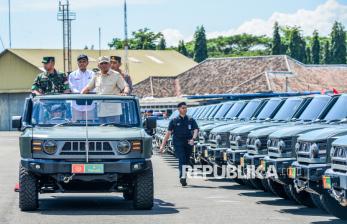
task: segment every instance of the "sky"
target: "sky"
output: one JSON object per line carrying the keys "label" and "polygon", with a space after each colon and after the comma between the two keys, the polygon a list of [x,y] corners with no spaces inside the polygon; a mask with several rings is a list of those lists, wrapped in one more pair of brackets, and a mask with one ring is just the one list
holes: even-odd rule
{"label": "sky", "polygon": [[[200,0],[127,0],[128,8],[128,25],[129,35],[133,31],[146,27],[156,32],[163,32],[168,46],[176,46],[179,40],[191,41],[197,26],[204,25],[208,37],[213,37],[243,33],[247,33],[259,35],[271,35],[274,22],[278,21],[280,25],[297,25],[301,27],[305,35],[311,35],[314,29],[318,30],[321,35],[328,35],[335,20],[342,22],[347,27],[347,0],[216,0],[212,1]],[[62,24],[57,20],[58,0],[11,0],[12,36],[12,48],[62,48]],[[101,35],[102,49],[108,49],[107,43],[111,41],[113,37],[124,38],[123,19],[123,0],[70,0],[71,8],[77,15],[77,19],[72,22],[72,48],[79,49],[93,45],[98,49],[98,29],[101,28]],[[9,48],[8,15],[8,0],[0,0],[0,37],[5,48]],[[0,41],[0,51],[4,49]]]}

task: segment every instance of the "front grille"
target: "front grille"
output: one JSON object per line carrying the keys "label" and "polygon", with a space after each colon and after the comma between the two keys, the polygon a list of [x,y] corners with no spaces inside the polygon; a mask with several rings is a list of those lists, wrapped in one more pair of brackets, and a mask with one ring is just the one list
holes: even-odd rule
{"label": "front grille", "polygon": [[[297,155],[298,161],[302,162],[313,163],[321,163],[326,162],[327,158],[327,151],[328,146],[326,141],[322,141],[320,142],[298,142],[300,145],[298,149],[297,150]],[[312,158],[311,155],[311,149],[310,149],[313,144],[317,144],[318,146],[319,151],[318,152],[318,158]]]}
{"label": "front grille", "polygon": [[[282,154],[287,153],[292,151],[292,139],[290,138],[286,138],[282,139],[272,138],[273,139],[269,139],[269,144],[267,145],[268,149],[268,152],[271,153],[278,154]],[[282,140],[285,144],[285,147],[283,151],[280,151],[279,148],[279,144]]]}
{"label": "front grille", "polygon": [[[252,137],[249,139],[249,143],[247,145],[247,150],[249,153],[256,154],[267,154],[267,137],[258,138],[254,137]],[[257,139],[259,139],[261,143],[261,148],[258,150],[256,150],[256,148],[255,143]]]}
{"label": "front grille", "polygon": [[[90,155],[114,155],[113,149],[110,143],[111,142],[103,141],[89,141],[88,143],[89,147],[88,151]],[[60,154],[63,155],[81,155],[85,154],[86,150],[86,142],[84,141],[72,141],[68,142],[65,142],[63,146]]]}
{"label": "front grille", "polygon": [[337,172],[347,173],[347,148],[342,147],[338,146],[335,146],[333,149],[331,161],[332,165],[332,169]]}

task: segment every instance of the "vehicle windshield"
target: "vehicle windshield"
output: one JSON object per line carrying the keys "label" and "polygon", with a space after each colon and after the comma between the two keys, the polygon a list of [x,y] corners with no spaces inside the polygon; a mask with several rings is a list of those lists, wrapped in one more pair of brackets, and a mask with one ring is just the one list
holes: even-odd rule
{"label": "vehicle windshield", "polygon": [[251,117],[255,112],[257,108],[258,108],[261,103],[261,100],[254,100],[250,101],[242,111],[240,115],[237,117],[240,119],[247,119],[251,118]]}
{"label": "vehicle windshield", "polygon": [[222,104],[218,104],[213,110],[210,114],[208,118],[211,119],[215,118],[216,113],[219,111],[222,106]]}
{"label": "vehicle windshield", "polygon": [[325,107],[329,102],[330,101],[330,97],[314,97],[309,104],[305,109],[301,115],[300,114],[299,120],[306,121],[311,121],[317,119],[319,115]]}
{"label": "vehicle windshield", "polygon": [[276,114],[274,118],[274,120],[283,121],[287,121],[291,119],[300,106],[300,105],[303,101],[303,99],[301,98],[290,98],[292,99],[287,99],[286,101],[280,109]]}
{"label": "vehicle windshield", "polygon": [[235,103],[225,103],[220,109],[215,116],[215,119],[220,119],[224,118],[225,115],[233,105]]}
{"label": "vehicle windshield", "polygon": [[325,117],[324,120],[328,121],[339,120],[340,120],[347,117],[347,95],[341,95],[334,105]]}
{"label": "vehicle windshield", "polygon": [[170,120],[174,118],[175,117],[177,117],[179,113],[178,110],[175,110],[170,116],[169,118]]}
{"label": "vehicle windshield", "polygon": [[207,106],[204,111],[199,117],[199,119],[203,119],[207,118],[208,115],[211,111],[212,109],[213,111],[214,105],[210,105],[212,106]]}
{"label": "vehicle windshield", "polygon": [[200,108],[199,111],[199,112],[196,117],[197,119],[201,119],[201,118],[204,113],[208,108],[207,106],[204,106]]}
{"label": "vehicle windshield", "polygon": [[140,125],[140,120],[136,103],[134,100],[116,100],[111,99],[103,100],[79,99],[74,100],[68,99],[35,99],[33,102],[33,107],[31,123],[35,126],[53,126],[60,125],[83,126],[87,123],[92,126],[103,125],[108,125],[132,127],[136,127]]}
{"label": "vehicle windshield", "polygon": [[259,114],[258,113],[257,119],[262,120],[266,120],[264,119],[270,118],[270,117],[282,101],[282,99],[276,98],[274,99],[270,99],[266,104]]}
{"label": "vehicle windshield", "polygon": [[246,103],[245,101],[238,101],[238,103],[237,101],[225,116],[226,119],[230,119],[236,117],[244,107]]}

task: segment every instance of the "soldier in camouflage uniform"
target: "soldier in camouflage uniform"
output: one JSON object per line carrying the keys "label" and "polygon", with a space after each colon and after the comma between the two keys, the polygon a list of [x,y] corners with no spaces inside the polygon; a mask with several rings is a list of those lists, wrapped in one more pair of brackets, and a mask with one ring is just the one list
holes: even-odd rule
{"label": "soldier in camouflage uniform", "polygon": [[63,73],[58,72],[54,67],[55,63],[55,58],[53,57],[43,57],[42,63],[46,72],[40,73],[35,80],[32,86],[32,93],[36,95],[51,94],[64,93],[68,93],[69,91],[69,87],[68,80],[67,76]]}

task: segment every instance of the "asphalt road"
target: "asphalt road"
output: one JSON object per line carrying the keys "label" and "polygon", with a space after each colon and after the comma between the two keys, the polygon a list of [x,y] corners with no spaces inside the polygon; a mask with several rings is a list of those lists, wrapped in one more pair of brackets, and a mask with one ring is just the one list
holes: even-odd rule
{"label": "asphalt road", "polygon": [[345,223],[317,209],[307,208],[260,191],[250,190],[245,187],[229,181],[195,179],[189,180],[189,187],[182,188],[178,182],[176,166],[177,162],[172,156],[162,156],[157,155],[153,156],[155,180],[155,205],[152,211],[137,211],[132,209],[131,202],[124,201],[120,194],[54,194],[40,195],[40,210],[35,212],[20,212],[18,208],[18,194],[12,191],[18,178],[18,133],[0,132],[0,223],[31,223],[35,224],[46,223],[52,224],[57,223],[61,224],[74,223],[78,224],[125,223],[232,223],[241,224],[245,223],[260,224],[284,223],[289,224],[298,223],[302,224],[307,223],[320,224]]}

